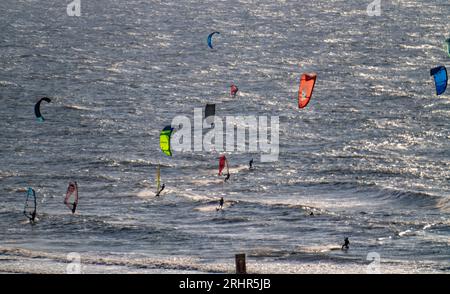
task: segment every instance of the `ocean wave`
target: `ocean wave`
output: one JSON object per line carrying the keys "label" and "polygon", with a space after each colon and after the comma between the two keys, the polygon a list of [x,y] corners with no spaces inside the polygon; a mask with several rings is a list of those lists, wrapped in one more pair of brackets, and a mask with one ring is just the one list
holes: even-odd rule
{"label": "ocean wave", "polygon": [[78,105],[64,105],[63,107],[67,109],[73,110],[86,111],[99,111],[102,109],[94,107],[90,107]]}
{"label": "ocean wave", "polygon": [[[243,200],[233,199],[227,196],[225,202],[225,208],[237,205],[255,206],[264,207],[267,209],[293,210],[302,211],[308,216],[311,212],[315,215],[337,215],[332,212],[318,207],[314,207],[310,205],[304,205],[296,203],[287,203],[282,201],[270,200],[263,200],[265,199],[257,200]],[[178,191],[174,193],[180,197],[182,197],[191,201],[204,204],[203,206],[198,207],[193,209],[202,212],[208,212],[215,211],[217,207],[220,196],[215,196],[217,197],[203,195],[191,192],[185,192]]]}
{"label": "ocean wave", "polygon": [[438,210],[448,211],[450,208],[449,204],[450,200],[444,196],[437,196],[430,193],[413,191],[402,190],[398,190],[390,188],[381,188],[380,192],[379,190],[380,199],[391,200],[395,200],[396,204],[400,206],[412,206],[425,209]]}

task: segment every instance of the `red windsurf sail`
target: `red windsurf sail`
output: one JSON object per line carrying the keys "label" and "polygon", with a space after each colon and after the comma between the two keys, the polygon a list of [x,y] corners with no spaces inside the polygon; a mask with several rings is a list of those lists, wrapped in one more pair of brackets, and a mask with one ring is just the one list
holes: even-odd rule
{"label": "red windsurf sail", "polygon": [[234,85],[231,85],[230,89],[230,93],[232,97],[234,97],[238,94],[237,93],[239,90],[237,86],[233,84]]}
{"label": "red windsurf sail", "polygon": [[222,174],[222,172],[226,165],[227,169],[227,173],[229,173],[228,164],[226,157],[223,154],[221,157],[220,155],[219,164],[219,176],[223,175]]}
{"label": "red windsurf sail", "polygon": [[317,75],[315,74],[303,74],[301,77],[298,94],[298,102],[299,108],[303,108],[307,106],[312,96],[316,80]]}

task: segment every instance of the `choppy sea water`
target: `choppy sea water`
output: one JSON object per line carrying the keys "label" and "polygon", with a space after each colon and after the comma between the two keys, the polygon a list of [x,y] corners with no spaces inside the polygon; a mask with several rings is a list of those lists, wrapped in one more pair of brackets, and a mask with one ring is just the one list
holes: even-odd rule
{"label": "choppy sea water", "polygon": [[[382,16],[369,17],[365,10],[370,1],[312,1],[306,5],[298,1],[82,1],[81,17],[68,17],[62,1],[41,1],[3,0],[0,4],[0,163],[0,272],[66,273],[68,252],[80,253],[84,272],[125,273],[233,272],[235,253],[246,253],[249,273],[317,273],[368,272],[368,254],[375,251],[380,257],[379,271],[405,273],[428,272],[448,273],[450,269],[450,127],[450,95],[436,96],[428,69],[450,63],[442,45],[450,33],[448,0],[422,1],[382,1]],[[159,132],[178,115],[193,117],[193,110],[208,103],[216,103],[216,115],[280,116],[280,156],[277,162],[260,162],[258,154],[227,152],[232,179],[226,184],[217,176],[218,152],[175,152],[172,158],[165,157],[159,149]],[[297,108],[298,79],[303,72],[317,72],[318,79],[311,103],[303,110]],[[38,224],[24,224],[23,208],[27,187],[34,187],[38,196]],[[72,216],[62,202],[68,184],[76,179],[81,193],[78,212]],[[53,102],[42,105],[45,123],[37,122],[32,110],[39,97],[50,96]],[[161,198],[154,198],[156,165],[160,164],[165,189]],[[222,33],[214,38],[214,50],[207,48],[206,38],[213,30]],[[236,98],[229,97],[229,86],[234,82],[241,90]],[[229,205],[221,212],[214,210],[221,196]],[[339,250],[345,236],[351,240],[348,252]],[[249,171],[246,164],[253,156],[256,169]]]}

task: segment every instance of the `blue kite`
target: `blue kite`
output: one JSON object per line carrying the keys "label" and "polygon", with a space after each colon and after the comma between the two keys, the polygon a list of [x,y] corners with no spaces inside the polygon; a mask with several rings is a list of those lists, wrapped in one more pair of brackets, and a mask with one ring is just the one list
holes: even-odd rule
{"label": "blue kite", "polygon": [[437,96],[442,94],[446,91],[448,80],[448,75],[445,66],[440,66],[430,70],[430,75],[434,77],[435,84]]}
{"label": "blue kite", "polygon": [[213,49],[212,42],[212,38],[214,34],[220,34],[220,32],[216,32],[218,31],[214,32],[208,35],[207,41],[209,48]]}

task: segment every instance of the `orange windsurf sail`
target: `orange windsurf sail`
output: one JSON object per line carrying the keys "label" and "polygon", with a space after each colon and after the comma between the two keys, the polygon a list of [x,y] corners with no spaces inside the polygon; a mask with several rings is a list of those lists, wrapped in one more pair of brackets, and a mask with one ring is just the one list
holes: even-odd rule
{"label": "orange windsurf sail", "polygon": [[303,108],[306,107],[310,100],[311,99],[315,84],[317,75],[315,74],[303,74],[301,77],[299,88],[298,97],[298,102],[299,108]]}

